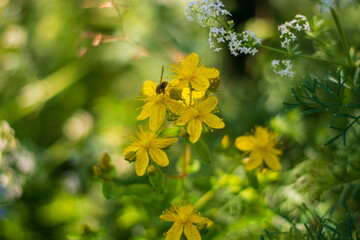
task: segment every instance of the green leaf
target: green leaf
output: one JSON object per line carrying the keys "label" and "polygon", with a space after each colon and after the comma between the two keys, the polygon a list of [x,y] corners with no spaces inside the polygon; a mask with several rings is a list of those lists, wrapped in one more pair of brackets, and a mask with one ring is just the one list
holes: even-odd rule
{"label": "green leaf", "polygon": [[113,182],[104,182],[102,186],[102,188],[103,196],[107,199],[108,199],[112,198],[113,194]]}
{"label": "green leaf", "polygon": [[211,190],[212,186],[212,184],[211,177],[207,176],[206,177],[202,177],[194,180],[193,182],[193,186],[198,190],[204,191],[208,191]]}
{"label": "green leaf", "polygon": [[120,197],[121,193],[118,189],[114,182],[110,181],[107,181],[103,183],[102,188],[103,196],[107,199],[113,198]]}
{"label": "green leaf", "polygon": [[259,188],[259,184],[258,182],[257,175],[256,171],[245,171],[250,185],[252,188],[257,189]]}
{"label": "green leaf", "polygon": [[156,169],[158,170],[154,172],[153,175],[149,175],[149,178],[150,182],[155,189],[160,193],[163,193],[165,189],[165,177],[161,170],[160,169]]}
{"label": "green leaf", "polygon": [[187,140],[191,147],[191,148],[195,154],[202,162],[206,163],[210,163],[212,159],[211,157],[210,150],[206,143],[201,139],[199,139],[196,143],[192,143],[188,140]]}

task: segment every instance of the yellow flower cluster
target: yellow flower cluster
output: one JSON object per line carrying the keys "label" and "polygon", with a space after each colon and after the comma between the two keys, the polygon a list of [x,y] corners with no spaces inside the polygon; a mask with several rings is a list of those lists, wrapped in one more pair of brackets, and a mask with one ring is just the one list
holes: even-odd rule
{"label": "yellow flower cluster", "polygon": [[141,111],[137,118],[140,121],[148,119],[148,124],[140,126],[130,138],[130,142],[124,150],[125,159],[131,161],[135,161],[136,174],[143,177],[150,162],[161,167],[167,166],[169,162],[167,155],[161,149],[167,148],[179,140],[176,138],[157,137],[166,118],[167,113],[171,118],[173,123],[178,126],[184,127],[189,135],[189,139],[193,143],[197,142],[201,135],[204,125],[211,129],[220,129],[225,127],[224,121],[214,114],[217,109],[217,98],[209,95],[219,86],[219,71],[214,68],[207,68],[200,60],[198,54],[192,53],[186,57],[177,61],[177,63],[172,63],[168,69],[173,73],[169,82],[163,81],[162,76],[159,84],[151,80],[145,81],[141,91],[142,95],[140,99],[146,103],[141,107]]}
{"label": "yellow flower cluster", "polygon": [[[208,90],[211,84],[211,79],[219,78],[219,71],[213,68],[206,68],[203,63],[200,63],[199,57],[195,52],[183,59],[179,59],[177,63],[170,64],[170,69],[174,74],[169,82],[163,91],[157,91],[159,87],[154,81],[146,81],[143,86],[142,93],[143,97],[142,100],[146,102],[140,114],[137,119],[142,120],[149,118],[149,125],[151,130],[157,130],[163,123],[165,119],[167,111],[178,119],[173,122],[179,126],[185,126],[190,137],[190,142],[196,143],[200,137],[204,124],[211,128],[218,129],[224,128],[225,125],[222,119],[213,114],[217,106],[217,99],[213,96],[209,96],[211,92]],[[173,96],[177,91],[179,96]]]}

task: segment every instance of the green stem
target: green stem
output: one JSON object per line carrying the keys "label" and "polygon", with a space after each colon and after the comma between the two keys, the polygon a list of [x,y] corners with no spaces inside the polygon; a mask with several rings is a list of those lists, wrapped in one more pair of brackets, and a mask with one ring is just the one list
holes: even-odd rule
{"label": "green stem", "polygon": [[349,66],[354,66],[353,60],[351,58],[347,41],[346,40],[344,33],[342,28],[338,17],[336,13],[335,9],[331,8],[333,9],[330,9],[331,14],[336,26],[338,33],[340,36],[341,41],[345,55],[347,59],[347,62]]}
{"label": "green stem", "polygon": [[307,59],[324,62],[327,63],[339,65],[344,66],[346,66],[346,64],[329,60],[325,59],[323,59],[306,55],[296,54],[290,53],[284,50],[278,49],[263,45],[257,45],[258,47],[271,51],[286,55],[287,56],[288,56],[296,58],[302,58]]}
{"label": "green stem", "polygon": [[[215,195],[215,193],[218,188],[218,187],[215,186],[215,188],[210,190],[203,195],[194,205],[194,207],[198,210],[199,210],[211,200]],[[241,165],[242,165],[241,161],[240,163],[238,163],[234,166],[224,175],[217,181],[217,183],[221,183],[222,182],[230,175],[235,171],[235,169]]]}
{"label": "green stem", "polygon": [[[260,47],[267,50],[283,54],[287,56],[298,58],[302,58],[307,59],[329,63],[344,66],[346,66],[346,64],[329,60],[310,56],[306,55],[296,54],[291,53],[293,52],[289,52],[282,50],[278,49],[262,45],[257,45],[257,47]],[[220,19],[216,18],[212,18],[220,24],[228,31],[232,31],[232,29],[225,23]],[[340,34],[342,37],[342,43],[344,39],[344,41],[347,47],[347,44],[343,33],[336,14],[334,10],[334,13],[336,17],[336,22],[338,27],[340,28],[341,32],[338,30]],[[348,65],[353,66],[353,63],[350,57],[349,52],[350,51],[347,51]]]}

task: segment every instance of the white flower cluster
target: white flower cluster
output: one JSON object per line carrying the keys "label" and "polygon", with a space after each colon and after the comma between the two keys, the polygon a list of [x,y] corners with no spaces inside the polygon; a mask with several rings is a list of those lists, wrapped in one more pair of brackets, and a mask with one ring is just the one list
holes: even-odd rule
{"label": "white flower cluster", "polygon": [[296,15],[295,19],[289,22],[286,22],[278,27],[278,29],[281,33],[280,39],[282,39],[281,45],[283,49],[284,48],[289,49],[292,45],[296,38],[296,33],[301,31],[305,31],[310,32],[310,26],[305,16],[301,15]]}
{"label": "white flower cluster", "polygon": [[226,15],[231,16],[230,12],[228,12],[224,7],[224,5],[221,1],[217,0],[200,0],[196,1],[188,2],[185,11],[186,18],[192,21],[195,19],[197,19],[201,26],[206,27],[210,25],[212,25],[216,22],[215,19],[223,19]]}
{"label": "white flower cluster", "polygon": [[7,122],[3,121],[0,124],[0,201],[4,200],[9,200],[20,197],[22,194],[22,187],[25,181],[25,174],[29,174],[33,171],[35,163],[32,154],[29,152],[19,144],[14,136],[14,131]]}
{"label": "white flower cluster", "polygon": [[222,43],[228,42],[228,46],[230,51],[234,56],[238,56],[240,54],[250,54],[254,55],[258,51],[255,47],[256,45],[261,44],[261,42],[252,31],[245,31],[240,34],[232,31],[227,31],[223,28],[211,27],[209,34],[209,40],[210,48],[215,48],[213,50],[217,52],[223,49],[218,46]]}
{"label": "white flower cluster", "polygon": [[222,27],[218,27],[215,25],[219,24],[219,21],[224,22],[226,21],[226,16],[231,16],[230,12],[229,12],[224,8],[224,4],[219,0],[196,0],[188,3],[185,10],[185,14],[188,19],[192,20],[197,19],[201,26],[206,27],[210,27],[209,39],[210,48],[214,49],[215,52],[218,52],[222,49],[219,45],[226,42],[231,53],[235,56],[242,54],[250,54],[254,55],[257,51],[256,46],[257,45],[261,44],[261,42],[252,31],[245,31],[241,33],[236,33],[233,29],[234,24],[233,21],[228,21],[228,26],[226,28]]}
{"label": "white flower cluster", "polygon": [[282,76],[280,77],[288,77],[292,78],[294,74],[294,73],[295,72],[291,71],[292,67],[291,61],[289,60],[281,60],[283,61],[277,60],[273,60],[272,63],[272,67],[274,72],[280,75]]}

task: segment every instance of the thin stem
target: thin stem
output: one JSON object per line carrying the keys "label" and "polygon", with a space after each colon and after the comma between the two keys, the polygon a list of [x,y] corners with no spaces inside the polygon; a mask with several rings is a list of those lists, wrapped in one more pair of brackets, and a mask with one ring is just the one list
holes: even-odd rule
{"label": "thin stem", "polygon": [[[215,196],[215,191],[216,193],[217,188],[213,189],[212,189],[205,193],[194,205],[194,207],[198,210],[199,210],[205,205]],[[235,171],[237,167],[238,167],[243,163],[238,163],[232,167],[228,172],[219,179],[216,183],[220,183],[222,182],[230,175]]]}
{"label": "thin stem", "polygon": [[183,165],[182,172],[181,174],[185,177],[187,174],[187,169],[190,162],[191,152],[189,144],[188,145],[186,141],[184,141],[184,160]]}
{"label": "thin stem", "polygon": [[298,58],[302,58],[307,59],[324,62],[327,63],[335,64],[337,65],[346,66],[346,64],[329,60],[325,59],[318,58],[306,55],[296,54],[290,53],[286,51],[279,49],[278,49],[263,45],[257,45],[258,47],[271,51],[286,55],[291,57]]}
{"label": "thin stem", "polygon": [[342,28],[338,17],[336,13],[335,9],[331,8],[333,9],[330,9],[331,14],[336,26],[338,32],[340,36],[341,41],[345,55],[347,59],[347,61],[349,66],[354,66],[353,60],[352,60],[350,55],[349,50],[348,44],[346,39]]}
{"label": "thin stem", "polygon": [[[306,55],[296,54],[291,53],[293,52],[289,52],[282,50],[278,49],[262,45],[257,45],[257,47],[261,47],[261,48],[269,50],[275,52],[283,54],[289,56],[297,58],[301,58],[313,60],[328,63],[344,66],[346,66],[346,64],[329,60],[325,59],[318,58]],[[220,24],[228,31],[232,31],[232,29],[225,23],[220,19],[212,17],[212,18]],[[350,57],[349,52],[348,50],[347,52],[348,64],[353,67],[353,63]],[[343,33],[341,27],[339,23],[339,26],[342,34],[340,34],[342,37],[342,42],[344,38],[344,40],[347,47],[347,44]],[[338,24],[339,22],[335,13],[337,21]],[[350,59],[351,61],[348,60]]]}

